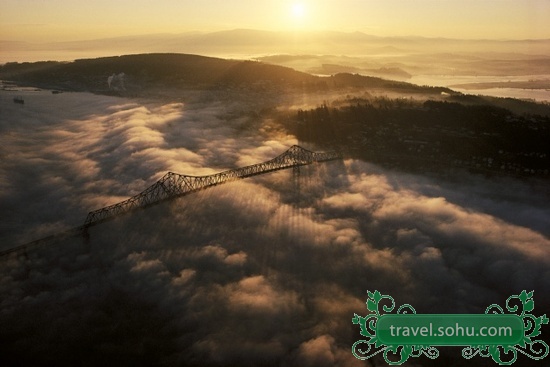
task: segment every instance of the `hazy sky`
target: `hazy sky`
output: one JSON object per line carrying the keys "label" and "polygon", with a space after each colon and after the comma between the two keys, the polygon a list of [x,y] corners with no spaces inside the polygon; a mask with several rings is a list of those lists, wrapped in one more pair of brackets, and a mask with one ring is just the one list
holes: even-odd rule
{"label": "hazy sky", "polygon": [[473,38],[550,38],[550,0],[348,0],[203,0],[199,1],[175,0],[0,0],[0,40],[35,41],[57,41],[89,39],[127,35],[159,33],[180,33],[190,31],[213,31],[240,28],[271,30],[314,30],[357,31],[378,35],[416,35],[432,37]]}

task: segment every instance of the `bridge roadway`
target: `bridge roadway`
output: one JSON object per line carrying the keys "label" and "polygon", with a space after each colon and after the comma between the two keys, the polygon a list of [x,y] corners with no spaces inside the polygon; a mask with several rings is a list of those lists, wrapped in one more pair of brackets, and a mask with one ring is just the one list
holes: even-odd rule
{"label": "bridge roadway", "polygon": [[5,250],[0,252],[0,257],[12,253],[26,250],[32,247],[54,242],[70,237],[83,235],[85,239],[89,236],[87,230],[91,226],[113,219],[118,216],[137,210],[146,208],[159,203],[196,192],[210,187],[245,178],[280,170],[307,165],[318,162],[323,162],[342,158],[341,152],[312,152],[297,145],[296,144],[280,155],[265,162],[229,170],[206,176],[191,176],[168,172],[158,181],[140,193],[123,201],[88,213],[83,225],[25,244]]}

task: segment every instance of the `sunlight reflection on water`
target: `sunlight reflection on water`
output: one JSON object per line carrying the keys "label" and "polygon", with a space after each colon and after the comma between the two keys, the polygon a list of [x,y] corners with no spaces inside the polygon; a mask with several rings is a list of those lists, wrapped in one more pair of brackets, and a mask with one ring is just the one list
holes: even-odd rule
{"label": "sunlight reflection on water", "polygon": [[477,89],[453,88],[452,85],[474,83],[491,83],[506,82],[510,81],[515,82],[533,80],[550,80],[550,75],[532,75],[510,76],[464,76],[442,75],[416,75],[407,81],[411,83],[421,85],[440,86],[449,87],[465,94],[479,95],[484,95],[496,97],[526,99],[532,99],[538,102],[550,102],[550,89],[532,89],[510,88],[495,88]]}

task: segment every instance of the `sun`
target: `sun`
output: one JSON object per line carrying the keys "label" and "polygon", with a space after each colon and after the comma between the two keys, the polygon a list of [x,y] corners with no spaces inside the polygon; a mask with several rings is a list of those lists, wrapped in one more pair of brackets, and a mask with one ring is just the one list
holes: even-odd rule
{"label": "sun", "polygon": [[291,13],[294,19],[301,19],[305,17],[306,12],[306,8],[304,4],[302,3],[293,3],[291,9]]}
{"label": "sun", "polygon": [[283,15],[286,27],[289,30],[302,32],[303,31],[310,30],[314,19],[318,12],[317,6],[314,6],[312,1],[308,0],[289,0],[281,10],[285,9]]}

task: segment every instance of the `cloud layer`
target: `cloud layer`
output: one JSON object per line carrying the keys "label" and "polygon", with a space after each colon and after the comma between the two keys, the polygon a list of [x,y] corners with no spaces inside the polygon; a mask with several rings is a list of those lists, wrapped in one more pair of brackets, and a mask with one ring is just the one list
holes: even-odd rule
{"label": "cloud layer", "polygon": [[[303,167],[298,178],[288,170],[220,186],[90,228],[90,242],[75,238],[0,259],[0,343],[4,359],[13,364],[62,365],[112,363],[127,365],[276,366],[352,366],[379,365],[379,359],[361,363],[351,355],[351,345],[360,338],[358,328],[350,322],[354,313],[365,315],[367,290],[378,290],[395,298],[397,304],[410,303],[420,313],[482,313],[491,303],[503,304],[510,295],[535,289],[535,314],[543,314],[550,304],[550,208],[547,194],[518,181],[466,177],[460,182],[438,180],[384,169],[364,162],[348,160]],[[2,97],[1,134],[7,137],[1,149],[0,179],[3,216],[1,234],[3,248],[82,223],[87,211],[133,196],[168,171],[200,175],[271,159],[297,141],[274,131],[243,129],[251,124],[249,116],[234,113],[240,107],[221,104],[156,104],[82,94],[49,95],[45,92],[27,92],[25,109]],[[459,349],[451,349],[434,362],[419,359],[408,365],[429,365],[447,358],[461,360]]]}

